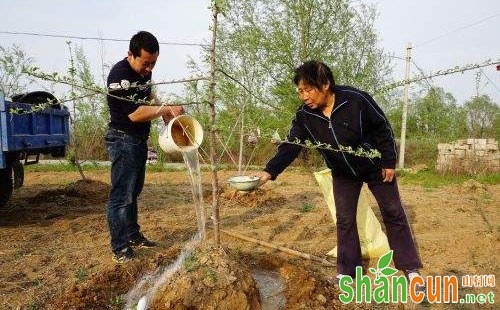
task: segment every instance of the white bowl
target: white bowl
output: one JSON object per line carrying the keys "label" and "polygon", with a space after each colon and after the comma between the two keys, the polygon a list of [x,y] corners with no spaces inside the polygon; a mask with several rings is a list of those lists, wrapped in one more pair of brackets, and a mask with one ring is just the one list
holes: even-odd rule
{"label": "white bowl", "polygon": [[253,176],[234,176],[236,177],[232,177],[228,180],[230,185],[234,188],[240,191],[249,191],[255,189],[259,183],[260,179],[260,178]]}

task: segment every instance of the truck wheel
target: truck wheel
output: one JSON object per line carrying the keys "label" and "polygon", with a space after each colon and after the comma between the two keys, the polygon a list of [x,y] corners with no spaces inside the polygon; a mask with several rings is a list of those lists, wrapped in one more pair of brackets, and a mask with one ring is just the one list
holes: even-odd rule
{"label": "truck wheel", "polygon": [[0,207],[3,207],[11,197],[13,189],[13,185],[12,170],[9,166],[5,169],[0,169]]}

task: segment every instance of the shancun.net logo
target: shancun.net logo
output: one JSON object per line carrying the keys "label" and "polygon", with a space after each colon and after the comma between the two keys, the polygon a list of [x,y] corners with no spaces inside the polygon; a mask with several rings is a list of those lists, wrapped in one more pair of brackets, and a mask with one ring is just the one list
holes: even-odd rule
{"label": "shancun.net logo", "polygon": [[[377,269],[373,268],[368,269],[375,277],[372,284],[372,279],[367,275],[363,275],[363,270],[361,266],[356,267],[356,274],[354,279],[350,276],[343,276],[339,282],[339,288],[344,293],[339,295],[340,301],[344,303],[350,303],[354,301],[357,303],[371,303],[372,301],[378,303],[400,302],[405,303],[410,299],[413,303],[419,303],[424,302],[424,297],[428,303],[464,303],[471,304],[476,303],[483,304],[485,303],[494,304],[494,293],[490,292],[487,294],[465,294],[464,298],[458,299],[458,293],[459,279],[455,276],[427,276],[425,279],[420,276],[413,277],[409,283],[405,275],[396,276],[397,270],[389,266],[392,260],[393,252],[392,250],[379,258],[377,265]],[[463,287],[495,287],[495,275],[490,275],[476,276],[466,275],[461,278]]]}

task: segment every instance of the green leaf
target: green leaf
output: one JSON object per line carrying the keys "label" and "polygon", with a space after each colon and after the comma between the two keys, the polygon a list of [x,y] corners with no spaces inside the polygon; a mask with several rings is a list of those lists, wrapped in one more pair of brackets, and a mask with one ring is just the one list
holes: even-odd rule
{"label": "green leaf", "polygon": [[378,269],[383,269],[389,265],[392,259],[393,251],[391,250],[386,254],[379,258],[379,260],[377,266]]}
{"label": "green leaf", "polygon": [[390,267],[387,267],[381,270],[381,274],[384,274],[382,275],[389,277],[387,276],[391,276],[396,273],[397,273],[398,270]]}
{"label": "green leaf", "polygon": [[369,270],[371,273],[376,274],[377,272],[377,270],[373,268],[370,267]]}

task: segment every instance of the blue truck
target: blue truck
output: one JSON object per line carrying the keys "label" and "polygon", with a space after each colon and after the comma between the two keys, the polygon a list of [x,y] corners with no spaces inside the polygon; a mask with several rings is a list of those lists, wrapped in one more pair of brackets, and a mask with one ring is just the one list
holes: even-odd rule
{"label": "blue truck", "polygon": [[[50,93],[43,91],[37,91],[13,96],[10,101],[6,100],[0,92],[0,207],[6,204],[12,195],[13,189],[22,187],[24,180],[24,165],[34,164],[38,163],[40,154],[49,154],[55,157],[64,157],[69,139],[69,113],[66,107],[58,104],[57,99]],[[32,109],[38,104],[46,104],[50,102],[50,106],[42,110]]]}

